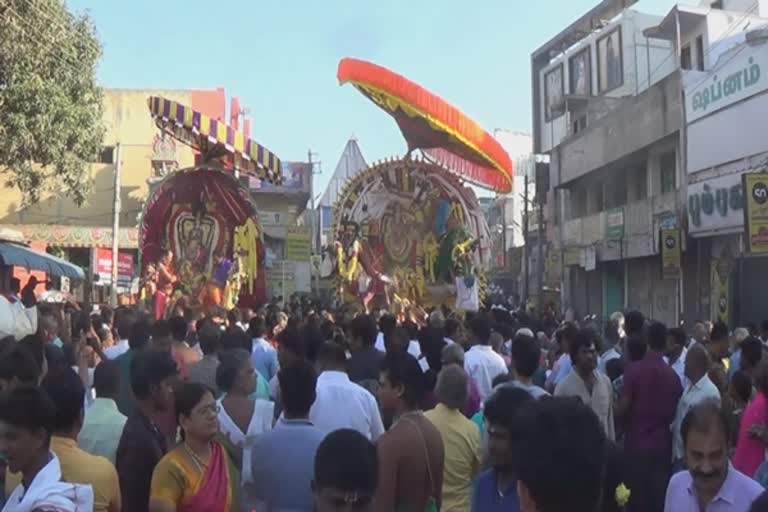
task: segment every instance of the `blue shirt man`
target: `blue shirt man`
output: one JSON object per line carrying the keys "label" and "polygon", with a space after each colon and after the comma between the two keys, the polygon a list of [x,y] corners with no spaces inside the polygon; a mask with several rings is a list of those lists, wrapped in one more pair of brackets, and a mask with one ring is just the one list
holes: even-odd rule
{"label": "blue shirt man", "polygon": [[520,508],[515,481],[506,490],[500,490],[497,484],[498,477],[495,469],[489,469],[479,475],[475,481],[472,499],[472,512],[519,512]]}
{"label": "blue shirt man", "polygon": [[312,511],[314,502],[311,485],[313,479],[315,454],[326,433],[313,425],[308,419],[311,406],[315,400],[316,378],[313,366],[306,361],[299,361],[280,370],[278,377],[284,409],[283,415],[272,430],[257,436],[252,447],[250,464],[252,469],[252,482],[246,485],[245,492],[257,500],[256,510],[288,511]]}
{"label": "blue shirt man", "polygon": [[271,381],[278,371],[278,366],[277,351],[262,337],[253,338],[252,345],[252,359],[254,367],[267,382]]}

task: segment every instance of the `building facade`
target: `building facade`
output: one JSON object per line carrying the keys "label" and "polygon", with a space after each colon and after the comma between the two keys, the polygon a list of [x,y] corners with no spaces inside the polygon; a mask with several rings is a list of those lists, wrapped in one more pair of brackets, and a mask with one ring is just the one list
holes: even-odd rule
{"label": "building facade", "polygon": [[[708,306],[690,295],[688,283],[699,279],[703,266],[710,267],[709,254],[687,239],[689,192],[690,151],[686,151],[687,129],[684,93],[690,74],[707,73],[749,25],[761,20],[754,8],[740,6],[735,2],[704,2],[698,7],[677,6],[665,17],[650,16],[626,8],[635,2],[604,1],[533,54],[534,150],[549,157],[549,191],[547,195],[547,261],[559,258],[562,264],[561,295],[564,307],[573,309],[579,315],[594,314],[603,319],[618,310],[637,309],[669,325],[699,317]],[[674,256],[664,249],[662,238],[676,240]],[[691,267],[691,259],[703,258],[707,262]]]}
{"label": "building facade", "polygon": [[721,55],[708,72],[687,72],[685,83],[685,103],[687,122],[687,208],[688,230],[697,257],[690,262],[690,276],[686,281],[686,295],[691,309],[698,310],[702,317],[718,318],[733,325],[759,324],[766,317],[762,302],[762,284],[768,277],[768,259],[762,254],[750,254],[748,248],[748,234],[745,230],[745,206],[752,191],[742,187],[742,174],[768,172],[768,138],[762,135],[768,110],[768,32],[764,29],[741,35],[743,39]]}

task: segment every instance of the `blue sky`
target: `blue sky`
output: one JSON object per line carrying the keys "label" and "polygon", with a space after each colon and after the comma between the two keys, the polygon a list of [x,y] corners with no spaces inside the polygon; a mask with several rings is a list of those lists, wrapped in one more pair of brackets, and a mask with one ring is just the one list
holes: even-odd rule
{"label": "blue sky", "polygon": [[[305,160],[309,148],[318,153],[325,173],[315,178],[316,194],[323,190],[350,135],[355,135],[368,162],[404,153],[405,145],[392,119],[348,85],[341,88],[336,80],[337,61],[347,56],[370,60],[403,74],[457,106],[490,131],[496,128],[530,131],[530,53],[596,4],[598,0],[477,0],[389,0],[374,2],[363,0],[221,0],[216,3],[200,0],[67,0],[67,5],[76,11],[87,10],[93,18],[105,49],[99,69],[99,82],[106,87],[133,88],[226,88],[227,94],[240,96],[242,106],[250,109],[253,137],[286,160]],[[676,3],[672,0],[640,0],[636,9],[663,15]]]}

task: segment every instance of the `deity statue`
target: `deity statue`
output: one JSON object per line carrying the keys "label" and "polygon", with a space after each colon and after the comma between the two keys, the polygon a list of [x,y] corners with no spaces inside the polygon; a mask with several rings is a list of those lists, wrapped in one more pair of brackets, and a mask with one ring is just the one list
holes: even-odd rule
{"label": "deity statue", "polygon": [[447,231],[441,239],[440,244],[436,267],[437,274],[437,278],[440,282],[447,283],[452,283],[456,275],[456,268],[454,259],[456,255],[454,249],[471,238],[463,224],[461,217],[452,209],[453,212],[448,219],[446,227]]}
{"label": "deity statue", "polygon": [[155,321],[164,318],[166,311],[169,298],[172,296],[175,284],[179,281],[172,267],[173,255],[171,250],[164,251],[160,260],[157,265],[158,276],[157,281],[157,289],[154,296],[154,311]]}
{"label": "deity statue", "polygon": [[246,273],[243,266],[243,257],[239,254],[234,254],[233,263],[229,271],[224,291],[223,307],[228,311],[234,309],[237,304],[243,281],[246,277]]}
{"label": "deity statue", "polygon": [[222,305],[224,297],[224,289],[229,276],[229,273],[233,265],[233,261],[220,252],[215,255],[215,265],[212,274],[198,295],[198,300],[203,307],[203,309],[207,315],[212,316]]}
{"label": "deity statue", "polygon": [[340,294],[342,298],[346,295],[352,295],[362,302],[367,312],[372,299],[379,294],[384,294],[388,305],[389,301],[387,285],[392,281],[373,265],[369,252],[360,239],[359,224],[353,221],[346,219],[341,222],[342,231],[338,240],[335,244],[337,269],[341,282]]}

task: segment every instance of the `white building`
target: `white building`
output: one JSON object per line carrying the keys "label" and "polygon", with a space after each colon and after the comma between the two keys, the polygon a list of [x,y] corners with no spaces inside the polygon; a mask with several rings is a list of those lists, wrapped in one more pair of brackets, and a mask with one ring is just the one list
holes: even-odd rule
{"label": "white building", "polygon": [[[684,228],[686,193],[685,111],[682,99],[684,79],[680,69],[708,70],[722,53],[741,40],[745,29],[760,22],[766,2],[712,1],[696,6],[677,5],[663,18],[628,9],[635,1],[605,0],[532,54],[534,152],[550,154],[549,222],[546,229],[551,250],[561,251],[563,302],[581,313],[596,313],[604,318],[619,309],[638,309],[669,324],[675,324],[684,312],[693,319],[709,309],[700,305],[701,292],[691,294],[680,278],[662,278],[659,236],[661,229]],[[681,265],[687,281],[689,261],[685,254]],[[692,275],[700,278],[701,264]]]}

